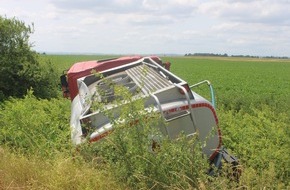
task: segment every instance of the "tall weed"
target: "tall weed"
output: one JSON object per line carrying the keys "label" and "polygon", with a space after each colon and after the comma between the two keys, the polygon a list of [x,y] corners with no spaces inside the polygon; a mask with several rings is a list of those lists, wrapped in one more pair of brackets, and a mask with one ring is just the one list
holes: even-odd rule
{"label": "tall weed", "polygon": [[99,142],[87,145],[80,146],[80,152],[85,152],[85,156],[91,155],[93,159],[101,160],[107,164],[118,180],[124,182],[134,189],[190,189],[199,187],[199,184],[207,178],[206,173],[209,166],[207,159],[203,157],[200,143],[196,138],[188,140],[184,135],[180,134],[180,138],[173,140],[162,134],[156,126],[161,126],[165,127],[166,124],[162,122],[160,115],[152,111],[152,109],[144,109],[144,99],[135,100],[125,90],[119,87],[113,87],[117,97],[123,97],[113,103],[121,107],[119,117],[115,119],[116,111],[114,108],[114,114],[107,110],[101,110],[103,106],[99,105],[93,106],[99,109],[109,117],[114,125],[114,129],[112,133],[104,139]]}

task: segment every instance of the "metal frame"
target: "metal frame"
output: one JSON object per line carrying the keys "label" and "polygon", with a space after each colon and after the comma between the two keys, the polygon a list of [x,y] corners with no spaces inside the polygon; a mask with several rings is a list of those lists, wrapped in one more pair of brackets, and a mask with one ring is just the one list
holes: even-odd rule
{"label": "metal frame", "polygon": [[211,81],[205,80],[203,81],[202,81],[190,86],[190,89],[194,87],[197,87],[203,84],[207,84],[209,86],[210,90],[211,98],[211,102],[214,108],[216,109],[216,105],[215,100],[214,90],[212,84],[209,82]]}

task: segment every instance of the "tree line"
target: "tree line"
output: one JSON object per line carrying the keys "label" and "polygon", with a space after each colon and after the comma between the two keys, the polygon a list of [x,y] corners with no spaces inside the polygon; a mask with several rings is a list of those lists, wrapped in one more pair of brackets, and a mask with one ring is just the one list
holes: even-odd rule
{"label": "tree line", "polygon": [[267,58],[284,59],[289,59],[289,57],[285,56],[261,56],[245,55],[229,55],[226,53],[222,54],[208,53],[187,53],[183,56],[202,56],[219,57],[237,57],[254,58]]}

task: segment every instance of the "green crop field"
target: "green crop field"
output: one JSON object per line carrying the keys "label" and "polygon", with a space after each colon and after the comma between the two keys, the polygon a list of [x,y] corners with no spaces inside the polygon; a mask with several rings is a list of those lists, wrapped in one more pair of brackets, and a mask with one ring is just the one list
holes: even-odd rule
{"label": "green crop field", "polygon": [[223,106],[238,110],[242,107],[247,107],[251,105],[259,106],[261,104],[266,104],[271,106],[277,111],[285,111],[289,110],[290,100],[290,60],[278,60],[256,59],[230,58],[186,58],[182,57],[180,58],[164,58],[164,60],[168,60],[172,62],[172,72],[186,80],[188,83],[192,84],[204,79],[210,80],[215,88],[219,104]]}
{"label": "green crop field", "polygon": [[[203,80],[209,80],[214,87],[217,106],[217,112],[223,143],[231,153],[239,158],[243,171],[239,182],[230,182],[223,176],[208,180],[198,179],[198,189],[290,189],[290,183],[290,83],[290,59],[278,59],[199,57],[171,57],[163,56],[162,61],[171,61],[171,72],[183,79],[190,84],[194,84]],[[120,170],[110,171],[103,165],[98,163],[98,158],[84,162],[73,157],[71,153],[74,148],[70,147],[69,121],[70,117],[70,101],[62,98],[49,100],[38,100],[29,93],[23,100],[10,100],[1,105],[0,116],[0,135],[0,142],[6,142],[5,146],[0,144],[0,174],[0,189],[18,188],[31,189],[88,189],[130,189],[125,179],[119,180],[118,175],[128,174],[128,171]],[[49,60],[55,67],[60,74],[76,62],[116,57],[107,55],[39,55],[42,60]],[[182,178],[172,177],[178,184],[162,183],[161,186],[170,189],[194,189],[182,183],[186,180],[193,184],[196,179],[191,179],[182,174]],[[164,170],[162,174],[170,173],[172,168],[177,167],[179,157],[172,158],[169,156],[166,161],[174,165],[169,169],[160,163]],[[209,88],[205,85],[194,89],[203,96],[209,99]],[[138,187],[146,188],[146,176],[142,176],[140,183]],[[133,174],[140,177],[140,170]],[[147,177],[155,175],[149,173]],[[144,165],[145,160],[139,165]],[[179,158],[185,158],[181,154]]]}

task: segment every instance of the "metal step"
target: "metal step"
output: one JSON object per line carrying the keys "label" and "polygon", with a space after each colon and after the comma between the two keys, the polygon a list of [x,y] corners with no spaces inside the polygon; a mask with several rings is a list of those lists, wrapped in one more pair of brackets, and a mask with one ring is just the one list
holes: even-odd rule
{"label": "metal step", "polygon": [[146,65],[140,65],[127,70],[126,71],[126,72],[130,77],[139,87],[142,91],[143,93],[148,94],[152,93],[156,91],[167,87],[173,85],[169,80],[165,78],[155,70],[153,68],[149,67]]}

